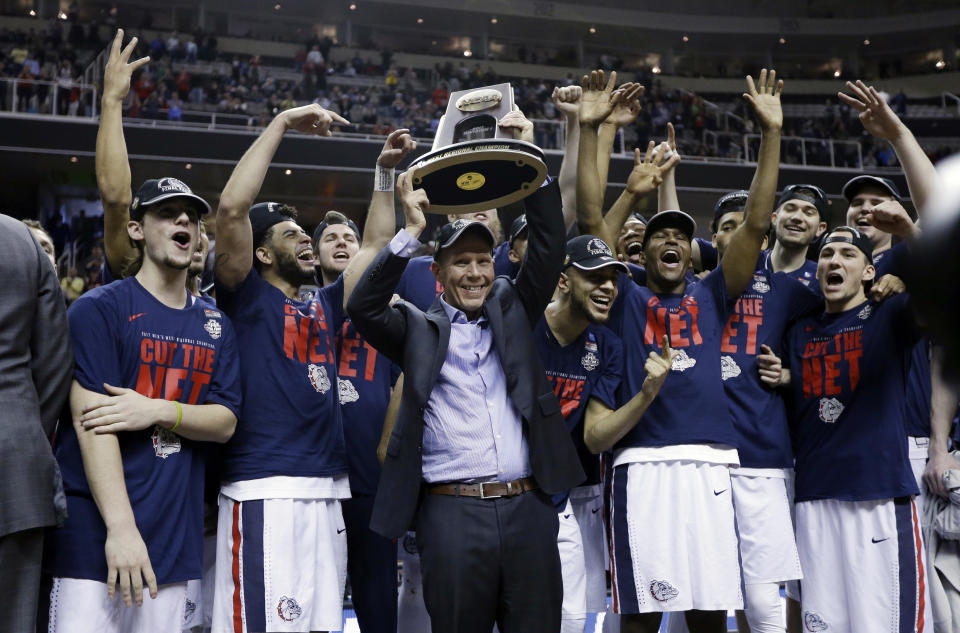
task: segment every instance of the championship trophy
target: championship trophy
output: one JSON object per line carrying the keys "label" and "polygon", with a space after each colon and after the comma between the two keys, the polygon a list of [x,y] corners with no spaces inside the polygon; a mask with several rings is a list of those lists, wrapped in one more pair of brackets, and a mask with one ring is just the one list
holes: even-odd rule
{"label": "championship trophy", "polygon": [[423,188],[428,195],[431,213],[456,214],[492,209],[518,201],[533,193],[545,180],[547,171],[542,150],[533,144],[504,136],[496,123],[513,109],[513,92],[510,84],[504,83],[479,89],[454,92],[450,95],[446,112],[441,118],[432,149],[412,164],[414,187]]}

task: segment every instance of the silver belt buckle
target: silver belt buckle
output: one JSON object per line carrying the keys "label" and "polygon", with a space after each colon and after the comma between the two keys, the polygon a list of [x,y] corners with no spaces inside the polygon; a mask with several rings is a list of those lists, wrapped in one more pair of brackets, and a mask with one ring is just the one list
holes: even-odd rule
{"label": "silver belt buckle", "polygon": [[500,483],[498,482],[480,482],[481,491],[480,499],[493,499],[500,498],[504,495],[496,494],[487,495],[485,491],[485,486],[488,484]]}

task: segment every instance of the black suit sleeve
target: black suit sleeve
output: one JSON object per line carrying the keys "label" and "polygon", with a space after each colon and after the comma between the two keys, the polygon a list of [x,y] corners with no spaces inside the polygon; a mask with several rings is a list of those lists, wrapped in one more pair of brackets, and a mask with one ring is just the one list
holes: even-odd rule
{"label": "black suit sleeve", "polygon": [[356,329],[367,342],[394,362],[402,366],[403,351],[406,328],[406,320],[403,313],[400,309],[390,306],[390,301],[409,259],[393,255],[388,244],[375,258],[362,274],[348,300],[346,309]]}
{"label": "black suit sleeve", "polygon": [[528,237],[527,251],[524,262],[517,276],[515,284],[522,301],[531,326],[536,326],[553,294],[562,269],[565,250],[565,230],[562,212],[562,202],[558,182],[554,181],[542,187],[524,200],[527,215]]}
{"label": "black suit sleeve", "polygon": [[52,436],[69,392],[73,371],[73,359],[63,295],[56,274],[45,253],[35,241],[38,271],[38,293],[30,344],[31,348],[31,367],[32,378],[38,397],[43,428],[48,437]]}

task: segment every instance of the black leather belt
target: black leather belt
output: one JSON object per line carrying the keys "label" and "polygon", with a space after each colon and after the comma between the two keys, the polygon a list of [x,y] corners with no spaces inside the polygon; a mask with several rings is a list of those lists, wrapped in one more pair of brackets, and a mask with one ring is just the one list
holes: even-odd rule
{"label": "black leather belt", "polygon": [[528,491],[540,489],[533,476],[506,482],[487,482],[471,484],[465,483],[449,483],[430,485],[427,490],[431,494],[439,494],[457,496],[478,497],[482,499],[491,499],[516,496]]}

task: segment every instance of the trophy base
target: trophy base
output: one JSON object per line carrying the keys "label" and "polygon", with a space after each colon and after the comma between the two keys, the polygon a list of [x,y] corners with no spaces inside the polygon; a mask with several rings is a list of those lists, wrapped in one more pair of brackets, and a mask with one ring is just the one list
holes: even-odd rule
{"label": "trophy base", "polygon": [[533,144],[513,139],[484,139],[453,144],[424,155],[411,165],[414,188],[424,188],[430,202],[429,213],[446,214],[460,214],[497,208],[521,200],[534,192],[546,180],[547,172],[543,152]]}

